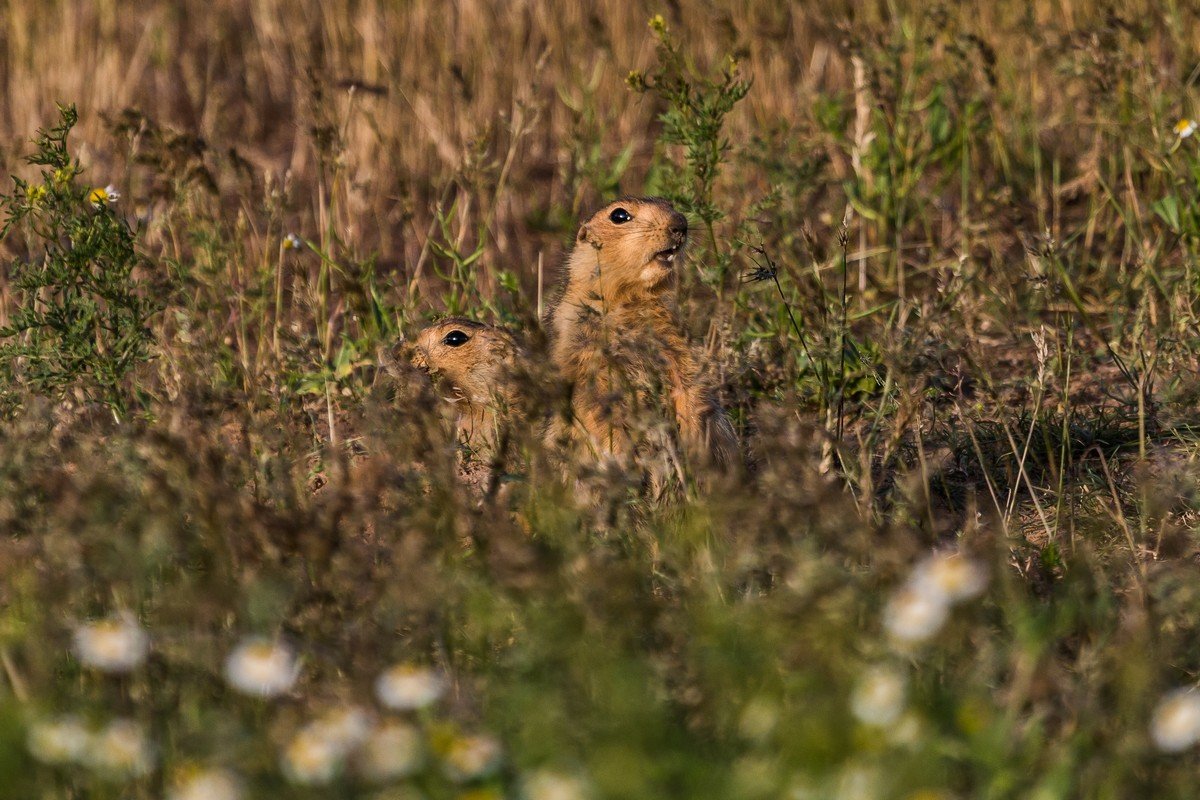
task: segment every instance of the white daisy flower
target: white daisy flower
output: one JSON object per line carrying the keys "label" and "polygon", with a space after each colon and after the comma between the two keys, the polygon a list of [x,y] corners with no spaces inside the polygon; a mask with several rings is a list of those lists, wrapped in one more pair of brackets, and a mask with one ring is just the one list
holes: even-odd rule
{"label": "white daisy flower", "polygon": [[940,597],[947,603],[955,603],[974,598],[981,594],[988,584],[988,577],[985,568],[978,562],[955,551],[942,551],[930,555],[916,566],[910,579],[910,585],[923,592]]}
{"label": "white daisy flower", "polygon": [[897,670],[887,667],[877,666],[868,670],[861,680],[851,696],[851,710],[855,717],[865,724],[880,727],[889,726],[899,718],[905,707],[906,695],[906,683],[904,677]]}
{"label": "white daisy flower", "polygon": [[1164,696],[1154,712],[1150,728],[1151,737],[1160,750],[1170,753],[1180,752],[1200,741],[1200,693],[1194,687],[1185,687],[1173,691]]}
{"label": "white daisy flower", "polygon": [[342,772],[346,759],[370,738],[373,725],[371,718],[363,709],[352,706],[347,708],[330,711],[303,727],[293,738],[283,753],[283,768],[289,779],[298,784],[313,785],[325,784]]}
{"label": "white daisy flower", "polygon": [[344,756],[356,749],[366,741],[371,734],[373,723],[369,714],[358,706],[350,706],[346,708],[329,711],[311,724],[331,739],[341,750]]}
{"label": "white daisy flower", "polygon": [[95,208],[99,209],[107,205],[115,204],[120,198],[120,193],[112,183],[105,187],[92,189],[89,193],[88,200]]}
{"label": "white daisy flower", "polygon": [[344,761],[345,753],[344,744],[319,726],[310,725],[302,729],[285,748],[282,759],[282,768],[287,778],[295,783],[303,785],[324,785],[332,781],[341,771]]}
{"label": "white daisy flower", "polygon": [[106,672],[119,673],[129,672],[141,664],[148,654],[150,642],[147,634],[130,613],[121,613],[109,619],[82,625],[75,630],[73,636],[73,648],[76,655],[83,664]]}
{"label": "white daisy flower", "polygon": [[96,768],[106,772],[135,777],[149,773],[153,766],[153,755],[151,746],[141,725],[134,721],[126,719],[118,719],[111,722],[90,739],[86,762]]}
{"label": "white daisy flower", "polygon": [[871,800],[881,796],[881,777],[877,768],[859,764],[850,763],[842,769],[840,774],[834,778],[834,792],[832,796],[838,800]]}
{"label": "white daisy flower", "polygon": [[1174,127],[1175,132],[1179,139],[1184,139],[1193,135],[1197,129],[1197,121],[1189,118],[1185,118],[1179,120]]}
{"label": "white daisy flower", "polygon": [[426,707],[437,701],[445,691],[445,682],[437,673],[430,669],[409,664],[398,664],[383,672],[376,680],[375,688],[377,697],[385,707],[395,710],[414,710]]}
{"label": "white daisy flower", "polygon": [[300,237],[293,233],[289,233],[283,240],[283,248],[287,250],[298,250],[302,248],[304,243]]}
{"label": "white daisy flower", "polygon": [[79,718],[72,715],[65,715],[52,720],[35,722],[30,725],[27,735],[27,746],[31,755],[38,760],[47,764],[56,764],[79,763],[85,759],[91,743],[91,734]]}
{"label": "white daisy flower", "polygon": [[388,722],[375,729],[367,739],[358,755],[358,766],[365,778],[377,782],[387,782],[403,778],[416,772],[421,768],[425,760],[422,736],[416,728],[403,722]]}
{"label": "white daisy flower", "polygon": [[457,782],[465,782],[484,777],[499,767],[502,752],[499,742],[490,736],[483,734],[456,737],[449,745],[442,757],[444,769],[448,777]]}
{"label": "white daisy flower", "polygon": [[529,775],[524,782],[525,796],[526,800],[584,800],[591,796],[587,783],[579,777],[568,775],[545,769],[540,769]]}
{"label": "white daisy flower", "polygon": [[923,732],[923,725],[920,717],[910,711],[903,714],[890,727],[888,731],[888,739],[892,744],[902,747],[914,747],[920,742]]}
{"label": "white daisy flower", "polygon": [[260,638],[243,640],[227,658],[225,664],[225,675],[228,682],[236,689],[244,693],[261,697],[274,697],[288,691],[294,684],[299,674],[299,665],[291,650],[283,644]]}
{"label": "white daisy flower", "polygon": [[242,796],[242,786],[236,775],[225,769],[216,768],[202,770],[179,777],[168,796],[169,800],[239,800]]}
{"label": "white daisy flower", "polygon": [[779,716],[779,703],[765,697],[757,697],[750,700],[743,709],[738,722],[738,729],[742,736],[748,740],[761,742],[767,740],[775,730],[778,724]]}
{"label": "white daisy flower", "polygon": [[949,607],[944,596],[929,593],[909,585],[902,587],[893,595],[884,611],[884,625],[893,640],[900,644],[912,644],[927,640],[938,632],[947,618]]}

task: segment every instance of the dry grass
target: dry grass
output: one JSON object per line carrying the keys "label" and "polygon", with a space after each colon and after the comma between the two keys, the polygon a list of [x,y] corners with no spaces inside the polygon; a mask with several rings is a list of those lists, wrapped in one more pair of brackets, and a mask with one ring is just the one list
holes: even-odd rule
{"label": "dry grass", "polygon": [[[1150,734],[1159,701],[1200,672],[1196,439],[1200,149],[1173,126],[1196,113],[1200,15],[1185,4],[1032,2],[944,5],[845,2],[805,10],[768,2],[695,5],[481,3],[8,2],[0,19],[0,165],[32,180],[29,139],[71,101],[81,114],[71,142],[92,184],[119,187],[117,212],[139,228],[139,290],[155,298],[154,357],[132,374],[121,419],[72,392],[43,398],[19,384],[0,447],[0,797],[158,797],[199,764],[240,773],[247,797],[378,796],[353,765],[317,789],[287,778],[279,754],[321,710],[353,703],[414,726],[428,751],[421,769],[383,789],[403,798],[587,797],[536,793],[548,774],[577,776],[595,797],[1190,797],[1197,753],[1165,754]],[[535,430],[517,431],[487,496],[462,486],[456,446],[426,382],[377,376],[376,357],[444,311],[524,328],[533,336],[579,217],[618,193],[668,193],[697,223],[682,294],[685,323],[722,378],[722,396],[760,467],[749,483],[687,488],[674,502],[650,503],[635,476],[547,462]],[[138,719],[154,742],[153,768],[137,778],[36,761],[26,743],[31,725],[69,711],[97,727],[118,716]],[[935,547],[955,547],[990,577],[982,598],[959,601],[930,640],[905,648],[887,634],[910,570]],[[253,634],[280,637],[304,657],[297,685],[274,701],[243,697],[222,676],[224,654]],[[108,675],[82,664],[70,637],[82,622],[126,610],[150,633],[151,655],[130,674]],[[371,690],[376,675],[394,662],[429,665],[449,680],[445,698],[419,713],[384,714]],[[680,93],[711,104],[722,74],[753,81],[714,134],[679,109]],[[473,729],[496,735],[505,752],[496,770],[462,781],[447,766]],[[899,717],[862,712],[863,680],[899,674],[907,693]],[[6,260],[36,258],[45,242],[24,228],[0,242]],[[0,322],[30,302],[8,272],[0,281]],[[702,153],[717,154],[711,187],[695,169]]]}

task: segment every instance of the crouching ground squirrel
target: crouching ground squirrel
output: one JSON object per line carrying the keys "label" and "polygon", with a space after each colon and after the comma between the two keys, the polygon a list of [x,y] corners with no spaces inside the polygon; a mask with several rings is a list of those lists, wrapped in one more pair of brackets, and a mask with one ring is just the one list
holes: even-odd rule
{"label": "crouching ground squirrel", "polygon": [[432,376],[441,395],[456,406],[458,430],[465,444],[475,449],[495,444],[499,421],[517,402],[517,392],[514,382],[518,359],[522,357],[522,348],[513,335],[506,329],[452,316],[423,329],[417,336],[411,351],[412,363]]}
{"label": "crouching ground squirrel", "polygon": [[676,286],[688,230],[687,219],[664,200],[655,198],[625,198],[605,206],[580,227],[567,262],[562,296],[550,313],[551,359],[562,378],[573,385],[571,405],[574,422],[569,431],[551,429],[551,437],[589,444],[597,453],[619,455],[636,452],[642,443],[646,412],[660,407],[673,417],[683,447],[692,459],[734,469],[742,464],[733,425],[716,400],[715,391],[702,366],[703,358],[682,333],[676,305]]}

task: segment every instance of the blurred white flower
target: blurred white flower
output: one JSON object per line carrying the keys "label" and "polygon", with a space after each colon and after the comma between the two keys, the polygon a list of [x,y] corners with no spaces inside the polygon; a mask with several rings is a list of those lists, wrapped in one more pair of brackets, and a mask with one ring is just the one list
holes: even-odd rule
{"label": "blurred white flower", "polygon": [[303,244],[302,239],[293,233],[289,233],[283,240],[283,248],[286,250],[298,250],[302,248]]}
{"label": "blurred white flower", "polygon": [[343,755],[348,754],[363,744],[371,734],[373,724],[369,713],[356,706],[351,706],[327,712],[311,724],[331,739],[342,751]]}
{"label": "blurred white flower", "polygon": [[49,764],[79,763],[85,759],[91,743],[91,733],[77,717],[70,715],[65,715],[52,720],[35,722],[30,725],[27,736],[27,745],[30,753],[39,761]]}
{"label": "blurred white flower", "polygon": [[240,800],[242,793],[241,783],[233,773],[225,769],[215,768],[192,772],[178,778],[168,796],[169,800]]}
{"label": "blurred white flower", "polygon": [[409,664],[397,664],[383,672],[378,678],[375,685],[377,697],[384,706],[396,710],[413,710],[423,708],[433,703],[440,698],[445,689],[445,681],[431,669]]}
{"label": "blurred white flower", "polygon": [[860,681],[851,698],[851,710],[855,717],[865,724],[881,727],[889,726],[899,718],[905,707],[906,693],[905,679],[897,670],[887,667],[878,666],[870,668]]}
{"label": "blurred white flower", "polygon": [[368,713],[354,705],[346,708],[329,711],[306,725],[295,735],[283,753],[283,768],[289,779],[298,784],[315,785],[327,783],[342,771],[346,759],[369,739],[372,729],[372,721]]}
{"label": "blurred white flower", "polygon": [[930,555],[915,567],[909,584],[920,591],[942,598],[949,603],[955,603],[974,598],[981,594],[986,587],[988,580],[987,572],[980,563],[955,551],[942,551]]}
{"label": "blurred white flower", "polygon": [[244,640],[230,655],[225,662],[225,676],[229,683],[236,689],[247,694],[263,697],[274,697],[287,691],[294,685],[299,673],[299,666],[291,650],[282,644],[263,639]]}
{"label": "blurred white flower", "polygon": [[1171,753],[1179,752],[1200,741],[1200,693],[1192,687],[1175,689],[1163,698],[1155,710],[1150,728],[1151,735],[1158,749]]}
{"label": "blurred white flower", "polygon": [[343,742],[339,741],[319,726],[308,725],[295,735],[285,749],[282,758],[282,768],[288,779],[295,783],[305,785],[321,785],[329,783],[341,771],[346,753]]}
{"label": "blurred white flower", "polygon": [[153,753],[149,742],[141,725],[131,720],[118,719],[111,722],[90,739],[86,762],[103,771],[136,777],[147,774],[153,766]]}
{"label": "blurred white flower", "polygon": [[777,796],[781,776],[778,761],[764,753],[749,753],[738,758],[732,764],[730,786],[733,790],[732,794],[737,797],[762,798]]}
{"label": "blurred white flower", "polygon": [[902,644],[910,644],[924,641],[938,632],[947,618],[949,607],[944,596],[927,593],[910,584],[902,587],[893,595],[884,611],[884,626],[895,641]]}
{"label": "blurred white flower", "polygon": [[587,783],[579,777],[545,769],[539,769],[529,775],[525,780],[524,786],[526,800],[585,800],[591,795]]}
{"label": "blurred white flower", "polygon": [[[371,796],[370,800],[429,800],[428,796],[415,786],[401,785],[396,785],[385,788]],[[459,800],[465,800],[460,795]]]}
{"label": "blurred white flower", "polygon": [[911,712],[906,712],[888,728],[888,740],[894,745],[901,747],[914,747],[920,742],[923,731],[923,727],[920,717]]}
{"label": "blurred white flower", "polygon": [[501,748],[497,740],[486,734],[456,737],[449,745],[442,757],[446,774],[453,780],[463,782],[478,779],[489,774],[499,766],[501,757]]}
{"label": "blurred white flower", "polygon": [[89,193],[88,200],[95,208],[99,209],[107,205],[115,204],[120,198],[120,193],[112,183],[105,187],[92,189]]}
{"label": "blurred white flower", "polygon": [[872,800],[881,795],[880,789],[881,781],[877,768],[851,763],[842,768],[840,775],[836,776],[834,780],[836,785],[833,796],[839,800]]}
{"label": "blurred white flower", "polygon": [[119,673],[129,672],[144,661],[149,651],[149,637],[130,613],[122,613],[106,620],[88,623],[77,627],[73,635],[73,648],[76,655],[83,664],[106,672]]}
{"label": "blurred white flower", "polygon": [[1185,118],[1178,121],[1174,127],[1174,129],[1179,139],[1184,139],[1189,137],[1194,134],[1197,129],[1197,123],[1194,119]]}
{"label": "blurred white flower", "polygon": [[767,697],[755,697],[746,704],[739,719],[738,728],[743,737],[752,741],[764,741],[775,731],[779,718],[779,704]]}
{"label": "blurred white flower", "polygon": [[366,740],[359,754],[358,764],[363,775],[371,781],[385,782],[405,777],[419,770],[424,761],[424,750],[421,734],[414,726],[401,722],[388,722],[375,729]]}
{"label": "blurred white flower", "polygon": [[808,777],[797,773],[790,781],[784,795],[785,800],[817,800],[823,796],[820,791],[819,787]]}

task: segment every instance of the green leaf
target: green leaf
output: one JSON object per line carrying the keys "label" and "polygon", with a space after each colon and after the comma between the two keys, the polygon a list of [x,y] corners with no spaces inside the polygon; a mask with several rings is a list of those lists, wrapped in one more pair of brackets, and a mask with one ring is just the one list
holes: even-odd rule
{"label": "green leaf", "polygon": [[1173,233],[1180,233],[1182,228],[1179,204],[1177,198],[1173,195],[1168,195],[1151,204],[1151,210],[1164,221]]}

